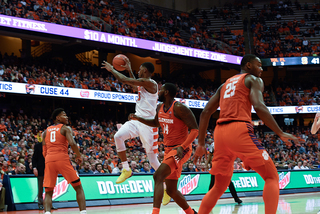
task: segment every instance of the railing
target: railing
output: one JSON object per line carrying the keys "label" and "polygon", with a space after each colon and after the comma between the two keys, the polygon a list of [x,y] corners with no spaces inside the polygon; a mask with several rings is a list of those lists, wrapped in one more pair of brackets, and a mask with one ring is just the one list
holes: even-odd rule
{"label": "railing", "polygon": [[44,54],[45,53],[50,52],[52,49],[52,44],[48,43],[45,43],[41,45],[34,49],[31,53],[32,57],[38,57]]}

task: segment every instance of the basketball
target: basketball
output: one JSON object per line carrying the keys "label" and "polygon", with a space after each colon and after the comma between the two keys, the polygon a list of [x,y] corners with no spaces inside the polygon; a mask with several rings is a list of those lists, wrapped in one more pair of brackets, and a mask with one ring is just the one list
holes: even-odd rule
{"label": "basketball", "polygon": [[126,61],[124,60],[128,59],[125,55],[121,54],[116,55],[113,59],[112,64],[115,69],[119,71],[123,71],[126,69],[120,65],[125,65],[126,63]]}

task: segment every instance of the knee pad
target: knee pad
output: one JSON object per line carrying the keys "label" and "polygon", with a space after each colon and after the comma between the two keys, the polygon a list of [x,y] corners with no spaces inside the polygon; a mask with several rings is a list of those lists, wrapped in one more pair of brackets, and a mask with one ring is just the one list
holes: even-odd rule
{"label": "knee pad", "polygon": [[50,192],[54,190],[54,187],[45,187],[45,192]]}
{"label": "knee pad", "polygon": [[156,170],[159,168],[160,164],[159,160],[157,158],[157,154],[156,154],[152,152],[151,153],[147,153],[147,156],[149,160],[151,166]]}
{"label": "knee pad", "polygon": [[126,147],[124,141],[127,139],[125,139],[126,137],[125,136],[121,136],[121,133],[120,135],[118,131],[114,136],[115,143],[117,151],[117,152],[121,152],[126,150]]}

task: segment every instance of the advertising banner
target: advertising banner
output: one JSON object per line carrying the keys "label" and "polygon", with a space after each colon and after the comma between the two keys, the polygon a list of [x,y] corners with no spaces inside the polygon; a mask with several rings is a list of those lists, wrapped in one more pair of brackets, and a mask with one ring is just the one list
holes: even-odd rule
{"label": "advertising banner", "polygon": [[209,60],[234,64],[240,65],[242,57],[233,55],[192,48],[153,41],[118,35],[114,34],[96,31],[73,27],[38,21],[26,19],[3,15],[0,15],[0,26],[38,32],[63,36],[105,43],[148,50],[173,54],[177,55],[190,57]]}
{"label": "advertising banner", "polygon": [[[136,174],[132,177],[121,184],[116,184],[115,182],[118,176],[103,175],[87,176],[81,176],[81,181],[85,194],[87,200],[114,199],[129,198],[140,198],[153,197],[154,185],[152,174]],[[279,172],[279,189],[285,189],[313,188],[320,186],[320,171],[310,171],[301,170],[297,171]],[[31,203],[37,201],[37,181],[36,177],[19,177],[11,176],[10,179],[14,203]],[[200,174],[182,174],[178,182],[178,189],[185,195],[199,195],[206,194],[210,183],[211,175],[207,173]],[[256,172],[237,172],[233,174],[232,181],[235,187],[238,192],[257,191],[262,191],[264,186],[264,181]],[[72,187],[62,176],[57,179],[57,184],[54,190],[53,201],[74,201],[76,198],[76,194]],[[228,188],[226,192],[229,192]]]}
{"label": "advertising banner", "polygon": [[[45,85],[39,85],[35,84],[31,85],[23,83],[8,82],[0,81],[0,92],[9,93],[27,94],[44,96],[59,97],[71,98],[84,99],[106,101],[120,102],[135,103],[138,98],[138,94],[116,92],[95,90],[61,87]],[[310,105],[308,106],[285,106],[267,107],[271,114],[286,114],[309,113],[315,113],[320,112],[320,105]],[[203,109],[209,101],[176,98],[174,99],[186,105],[190,108]],[[252,107],[252,113],[255,113],[254,109]]]}

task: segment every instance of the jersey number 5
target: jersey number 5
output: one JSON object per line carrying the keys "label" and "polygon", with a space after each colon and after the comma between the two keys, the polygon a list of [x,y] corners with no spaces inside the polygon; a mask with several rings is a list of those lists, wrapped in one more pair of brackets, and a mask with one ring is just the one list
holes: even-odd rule
{"label": "jersey number 5", "polygon": [[239,81],[237,80],[235,81],[234,81],[230,83],[227,84],[226,89],[224,95],[225,96],[222,98],[226,99],[224,98],[229,98],[233,96],[234,96],[236,88],[235,84]]}
{"label": "jersey number 5", "polygon": [[50,132],[50,142],[55,142],[56,140],[56,132],[54,131],[52,132]]}

